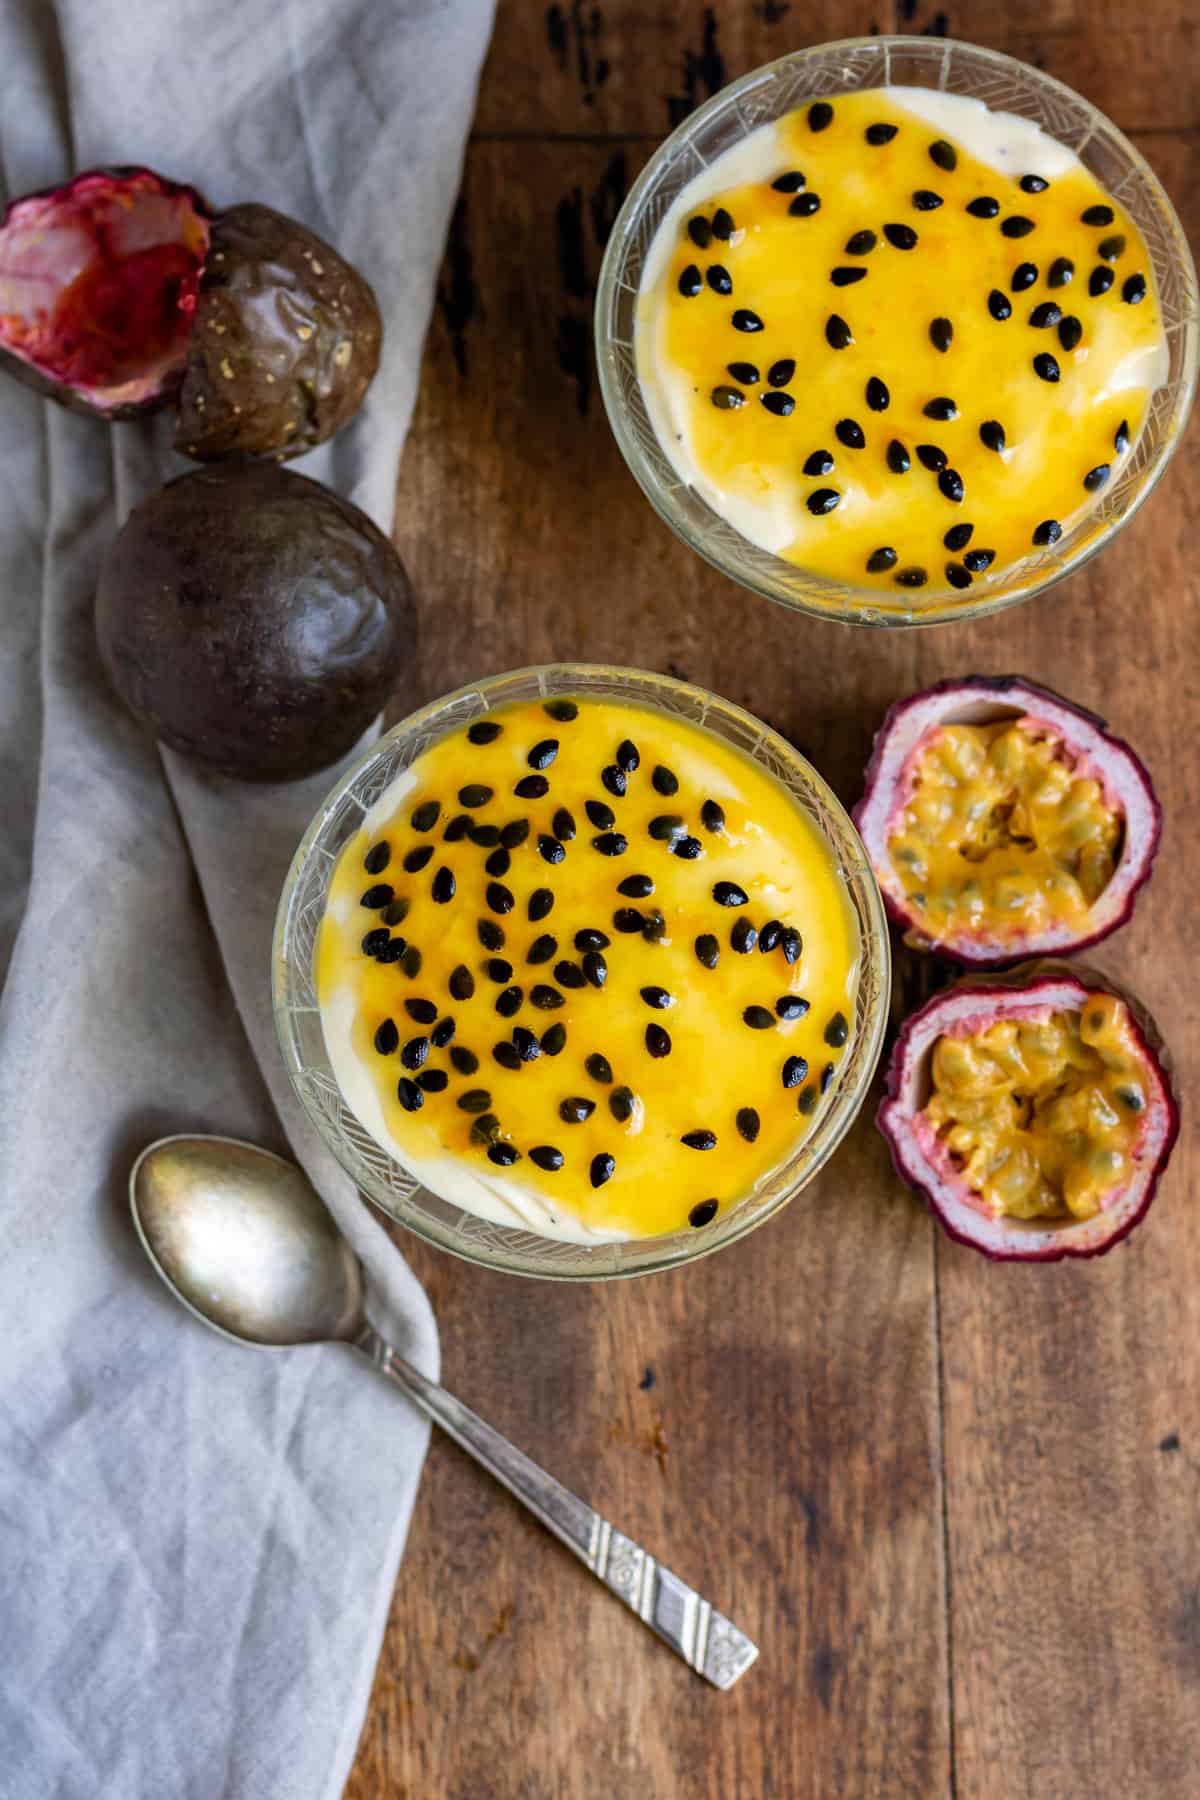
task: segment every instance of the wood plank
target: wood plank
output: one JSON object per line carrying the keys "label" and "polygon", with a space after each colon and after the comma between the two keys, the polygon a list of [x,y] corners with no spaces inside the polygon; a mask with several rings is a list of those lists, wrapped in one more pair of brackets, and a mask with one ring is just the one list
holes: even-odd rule
{"label": "wood plank", "polygon": [[[1195,1135],[1185,1131],[1167,1182],[1145,1227],[1103,1261],[1048,1269],[990,1267],[972,1254],[939,1240],[956,1736],[960,1796],[991,1800],[1122,1794],[1189,1800],[1197,1791],[1196,1746],[1200,1739],[1200,1562],[1196,1533],[1196,1482],[1200,1461],[1200,1404],[1190,1350],[1200,1332],[1200,1225],[1193,1201],[1200,1179]],[[1145,755],[1166,811],[1165,849],[1132,927],[1093,952],[1095,962],[1143,995],[1173,1048],[1178,1082],[1187,1094],[1200,1082],[1200,1012],[1193,977],[1200,941],[1195,897],[1200,880],[1200,845],[1194,825],[1200,801],[1195,736],[1200,700],[1194,653],[1200,619],[1194,533],[1200,482],[1200,434],[1194,425],[1161,490],[1122,539],[1056,598],[1021,611],[983,635],[990,660],[1029,669],[1105,712]],[[1156,166],[1178,198],[1193,241],[1200,222],[1200,176],[1190,144],[1168,141],[1155,147]]]}
{"label": "wood plank", "polygon": [[[830,1171],[781,1218],[736,1248],[674,1275],[596,1288],[563,1288],[489,1276],[402,1239],[439,1313],[448,1383],[736,1618],[761,1643],[762,1661],[729,1696],[708,1691],[449,1446],[435,1445],[421,1492],[349,1800],[391,1795],[593,1800],[597,1794],[731,1794],[819,1800],[835,1795],[941,1794],[948,1784],[948,1676],[945,1658],[931,1226],[890,1182],[882,1143],[864,1117]],[[585,371],[589,305],[620,147],[574,146],[567,165],[558,151],[484,142],[474,147],[399,488],[396,537],[423,600],[423,637],[405,703],[521,662],[578,656],[681,670],[778,722],[851,795],[878,710],[915,672],[921,640],[808,627],[742,593],[695,560],[654,518],[622,464]]]}
{"label": "wood plank", "polygon": [[590,134],[661,137],[691,109],[734,78],[795,48],[881,30],[946,35],[985,45],[1033,63],[1085,94],[1126,130],[1195,129],[1200,123],[1200,92],[1194,74],[1200,47],[1200,17],[1176,0],[1148,0],[1134,11],[1120,0],[951,0],[943,7],[930,0],[760,0],[747,5],[728,0],[712,5],[643,4],[643,0],[554,0],[548,5],[502,5],[480,102],[476,130],[486,135]]}

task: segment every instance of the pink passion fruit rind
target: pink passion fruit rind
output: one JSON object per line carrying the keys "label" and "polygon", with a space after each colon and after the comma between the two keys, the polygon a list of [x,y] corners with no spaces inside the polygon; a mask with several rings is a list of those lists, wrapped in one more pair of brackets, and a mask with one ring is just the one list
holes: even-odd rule
{"label": "pink passion fruit rind", "polygon": [[62,186],[14,200],[0,223],[0,369],[70,409],[109,421],[129,419],[174,403],[178,413],[175,448],[199,461],[287,460],[328,439],[356,413],[378,368],[383,323],[370,285],[339,253],[297,221],[256,203],[214,212],[197,191],[142,167],[87,170]]}
{"label": "pink passion fruit rind", "polygon": [[159,408],[171,398],[183,379],[213,215],[198,191],[143,168],[115,167],[86,170],[64,185],[13,200],[0,222],[0,369],[72,410],[109,420],[128,419]]}
{"label": "pink passion fruit rind", "polygon": [[[863,797],[852,814],[877,877],[888,916],[903,930],[909,946],[975,968],[1001,968],[1031,956],[1060,955],[1082,950],[1110,935],[1130,918],[1138,891],[1149,878],[1161,838],[1162,814],[1148,771],[1131,746],[1108,731],[1105,720],[1042,685],[1019,676],[947,678],[891,706],[878,730],[865,776]],[[1100,784],[1107,801],[1119,809],[1122,822],[1120,849],[1113,875],[1088,911],[1083,927],[1063,925],[1003,939],[961,935],[933,936],[914,915],[889,852],[889,836],[898,811],[906,804],[905,779],[910,758],[939,726],[1028,718],[1048,726],[1079,759],[1080,772],[1090,772]]]}
{"label": "pink passion fruit rind", "polygon": [[[900,1178],[922,1197],[948,1236],[996,1261],[1048,1262],[1103,1255],[1129,1234],[1149,1210],[1179,1134],[1179,1100],[1171,1079],[1169,1054],[1151,1015],[1118,984],[1089,966],[1040,959],[999,975],[971,974],[933,998],[903,1023],[888,1064],[885,1095],[875,1117]],[[1128,1181],[1105,1198],[1101,1211],[1091,1219],[1024,1219],[993,1215],[968,1191],[945,1150],[930,1141],[917,1120],[930,1089],[929,1063],[935,1046],[943,1035],[969,1035],[1002,1020],[1039,1020],[1054,1012],[1083,1011],[1091,995],[1113,995],[1129,1009],[1131,1034],[1148,1094],[1133,1148],[1134,1170]]]}

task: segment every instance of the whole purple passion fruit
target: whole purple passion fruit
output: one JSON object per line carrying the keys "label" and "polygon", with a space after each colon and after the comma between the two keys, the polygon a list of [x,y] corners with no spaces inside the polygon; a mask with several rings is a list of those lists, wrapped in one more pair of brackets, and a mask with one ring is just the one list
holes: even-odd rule
{"label": "whole purple passion fruit", "polygon": [[65,406],[113,421],[178,402],[177,448],[202,461],[266,457],[282,460],[301,454],[330,437],[357,412],[378,365],[383,330],[370,286],[336,251],[297,222],[261,205],[241,205],[215,215],[196,191],[142,168],[88,170],[62,187],[14,201],[0,224],[0,366]]}
{"label": "whole purple passion fruit", "polygon": [[1148,1211],[1178,1133],[1179,1115],[1161,1039],[1148,1013],[1104,976],[1086,967],[1045,961],[998,976],[972,975],[938,995],[905,1022],[892,1055],[878,1121],[900,1176],[922,1196],[949,1236],[998,1260],[1045,1261],[1100,1255],[1129,1233]]}
{"label": "whole purple passion fruit", "polygon": [[326,767],[348,751],[383,706],[415,641],[415,613],[408,576],[394,547],[363,512],[320,484],[269,463],[196,471],[172,482],[132,512],[103,565],[95,608],[101,659],[120,698],[165,744],[224,773],[252,780],[293,779]]}
{"label": "whole purple passion fruit", "polygon": [[1161,813],[1147,770],[1129,746],[1106,730],[1104,721],[1038,684],[1019,677],[972,677],[941,682],[892,706],[876,738],[862,799],[854,814],[889,912],[911,946],[980,967],[1001,966],[1031,955],[1062,954],[1095,943],[1125,923],[1152,868],[1161,833]]}

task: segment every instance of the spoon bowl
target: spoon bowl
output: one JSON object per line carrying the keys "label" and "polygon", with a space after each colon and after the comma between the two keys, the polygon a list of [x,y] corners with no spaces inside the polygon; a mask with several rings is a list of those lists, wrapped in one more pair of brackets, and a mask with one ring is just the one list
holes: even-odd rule
{"label": "spoon bowl", "polygon": [[138,1234],[156,1272],[192,1315],[232,1342],[273,1349],[340,1341],[360,1351],[421,1410],[492,1474],[694,1670],[720,1689],[728,1688],[756,1660],[757,1647],[701,1596],[557,1481],[443,1387],[433,1383],[382,1339],[368,1320],[363,1267],[304,1173],[292,1163],[243,1141],[220,1137],[178,1135],[160,1140],[141,1152],[130,1175],[131,1210]]}
{"label": "spoon bowl", "polygon": [[159,1275],[193,1314],[226,1336],[261,1347],[278,1348],[334,1340],[354,1342],[365,1324],[363,1272],[359,1261],[305,1176],[294,1164],[249,1143],[227,1138],[177,1135],[152,1144],[138,1157],[130,1177],[132,1214],[141,1241]]}

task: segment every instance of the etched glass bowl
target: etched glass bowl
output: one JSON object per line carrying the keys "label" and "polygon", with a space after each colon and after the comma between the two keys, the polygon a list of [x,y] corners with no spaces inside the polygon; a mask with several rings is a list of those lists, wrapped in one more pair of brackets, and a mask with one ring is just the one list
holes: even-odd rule
{"label": "etched glass bowl", "polygon": [[[279,905],[273,949],[273,995],[278,1036],[291,1080],[316,1129],[365,1195],[390,1216],[436,1245],[473,1262],[530,1277],[601,1279],[674,1267],[739,1239],[776,1212],[817,1174],[843,1137],[865,1099],[882,1044],[890,990],[890,948],[879,891],[859,837],[833,792],[795,749],[751,715],[713,694],[657,674],[595,665],[564,664],[522,670],[488,679],[433,702],[393,729],[359,758],[322,805],[296,852]],[[314,982],[314,951],[337,855],[388,784],[442,736],[505,704],[558,694],[601,696],[679,716],[736,745],[782,784],[816,824],[831,848],[858,921],[862,953],[853,1038],[808,1138],[740,1204],[702,1229],[618,1242],[583,1244],[562,1242],[483,1220],[425,1189],[361,1125],[340,1094],[326,1050]]]}
{"label": "etched glass bowl", "polygon": [[[1084,98],[1042,72],[998,52],[951,40],[881,35],[806,48],[756,70],[724,89],[685,121],[656,151],[626,198],[608,242],[597,294],[595,325],[598,363],[606,409],[622,454],[657,513],[688,545],[727,576],[770,600],[815,617],[876,625],[912,625],[987,615],[1040,593],[1079,568],[1108,543],[1148,497],[1174,452],[1190,409],[1196,380],[1199,309],[1194,265],[1176,213],[1149,165],[1115,126]],[[858,587],[807,571],[750,543],[683,482],[655,436],[636,371],[634,336],[641,270],[659,224],[682,189],[718,156],[756,129],[815,97],[886,85],[919,86],[963,94],[1032,120],[1074,152],[1135,220],[1148,246],[1170,351],[1167,380],[1153,394],[1144,430],[1101,500],[1052,547],[1035,551],[963,596],[952,590],[916,597],[911,591]]]}

